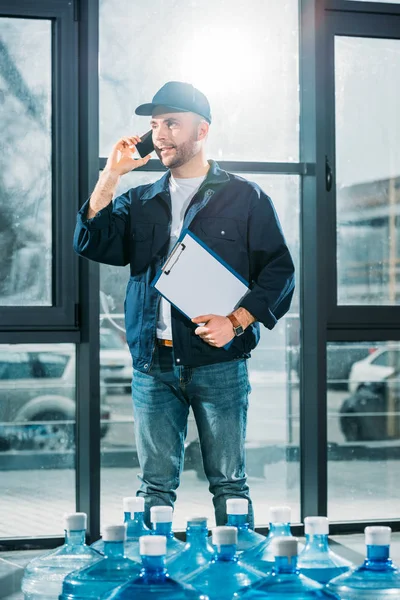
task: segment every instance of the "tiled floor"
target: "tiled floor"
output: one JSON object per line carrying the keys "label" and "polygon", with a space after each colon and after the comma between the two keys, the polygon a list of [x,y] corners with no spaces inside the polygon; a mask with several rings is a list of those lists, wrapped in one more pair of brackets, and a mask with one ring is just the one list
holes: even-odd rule
{"label": "tiled floor", "polygon": [[[38,551],[20,551],[18,552],[0,553],[0,598],[3,600],[23,600],[23,596],[19,590],[24,567],[31,558],[38,555]],[[364,554],[364,536],[361,534],[357,535],[337,536],[332,536],[331,541],[331,545],[335,552],[357,564],[362,561]],[[400,564],[400,533],[393,533],[392,540],[391,556],[394,561]]]}

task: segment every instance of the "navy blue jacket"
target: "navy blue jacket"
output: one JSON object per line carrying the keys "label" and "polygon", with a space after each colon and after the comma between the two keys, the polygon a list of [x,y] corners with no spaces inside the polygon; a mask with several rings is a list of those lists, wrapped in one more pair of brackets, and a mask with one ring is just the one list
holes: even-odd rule
{"label": "navy blue jacket", "polygon": [[[172,332],[176,365],[193,367],[249,357],[259,340],[259,321],[271,330],[280,318],[288,311],[294,290],[294,266],[271,200],[257,184],[221,169],[215,161],[209,160],[210,169],[186,211],[183,227],[187,227],[202,240],[248,282],[251,290],[240,302],[258,321],[247,328],[243,335],[236,337],[228,350],[210,346],[194,333],[197,326],[172,306]],[[126,335],[135,368],[147,373],[151,366],[155,342],[160,295],[150,284],[168,254],[171,220],[171,200],[168,183],[170,170],[153,184],[142,185],[132,189],[118,197],[90,220],[86,219],[89,199],[79,211],[74,237],[74,249],[80,256],[102,263],[120,266],[130,264],[130,278],[126,289],[125,308]]]}

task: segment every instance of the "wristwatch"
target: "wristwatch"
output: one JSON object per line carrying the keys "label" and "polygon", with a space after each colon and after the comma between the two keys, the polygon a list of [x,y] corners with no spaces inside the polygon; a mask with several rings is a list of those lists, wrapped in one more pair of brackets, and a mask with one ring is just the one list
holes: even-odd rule
{"label": "wristwatch", "polygon": [[234,330],[235,336],[239,336],[243,334],[244,333],[244,329],[237,319],[233,314],[231,314],[227,315],[227,317],[231,322]]}

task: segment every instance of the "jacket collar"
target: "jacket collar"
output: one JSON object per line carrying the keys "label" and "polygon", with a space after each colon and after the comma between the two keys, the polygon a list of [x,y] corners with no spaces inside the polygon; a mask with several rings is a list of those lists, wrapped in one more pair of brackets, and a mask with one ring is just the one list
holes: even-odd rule
{"label": "jacket collar", "polygon": [[[140,197],[143,202],[151,199],[160,194],[169,193],[169,179],[171,173],[169,169],[163,176],[149,187]],[[217,184],[223,183],[229,181],[229,176],[227,172],[220,168],[217,162],[213,160],[208,160],[210,168],[202,185]]]}

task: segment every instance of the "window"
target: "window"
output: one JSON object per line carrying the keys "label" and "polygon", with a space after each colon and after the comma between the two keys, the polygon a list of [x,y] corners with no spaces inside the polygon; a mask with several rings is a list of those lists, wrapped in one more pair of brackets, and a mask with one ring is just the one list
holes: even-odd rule
{"label": "window", "polygon": [[51,378],[62,378],[67,363],[72,359],[72,355],[65,355],[40,352],[42,353],[32,353],[31,358],[33,369],[34,377]]}
{"label": "window", "polygon": [[28,352],[21,353],[5,352],[0,354],[0,379],[5,380],[14,380],[29,379],[33,377]]}
{"label": "window", "polygon": [[297,162],[299,156],[298,29],[298,0],[269,1],[254,0],[245,7],[240,0],[203,0],[201,6],[182,0],[173,3],[163,0],[155,0],[151,3],[139,3],[128,0],[102,0],[100,4],[100,156],[107,156],[113,144],[121,137],[134,134],[141,135],[149,129],[150,117],[140,117],[134,114],[135,108],[145,102],[149,102],[158,89],[169,80],[189,81],[205,93],[210,101],[213,118],[208,141],[209,154],[216,160],[271,161]]}
{"label": "window", "polygon": [[338,303],[344,305],[396,305],[398,301],[399,259],[399,224],[398,209],[400,201],[400,151],[398,141],[400,134],[400,121],[398,117],[398,99],[400,92],[400,40],[387,39],[335,36],[336,149],[337,241]]}
{"label": "window", "polygon": [[51,125],[52,115],[52,80],[51,71],[52,53],[51,49],[52,39],[51,20],[0,18],[0,51],[2,58],[2,69],[0,75],[0,120],[2,124],[2,150],[0,154],[0,170],[3,174],[0,183],[0,252],[3,259],[0,265],[0,306],[52,305],[52,169],[51,165],[52,155]]}
{"label": "window", "polygon": [[[2,537],[50,536],[62,533],[62,517],[65,512],[75,512],[75,348],[72,344],[49,344],[46,351],[42,345],[0,345],[0,467],[2,484],[0,498],[0,531]],[[43,370],[38,377],[35,373],[36,368]]]}
{"label": "window", "polygon": [[[336,378],[333,379],[335,355],[332,351],[334,344],[328,344],[328,370],[331,374],[328,384],[328,517],[333,521],[387,519],[395,519],[398,515],[398,471],[397,448],[400,437],[400,380],[398,371],[391,374],[374,371],[375,361],[366,364],[362,384],[351,395],[348,389],[350,385],[349,374],[352,366],[357,365],[357,361],[368,356],[367,344],[343,343],[334,345],[340,349],[340,355],[347,358],[344,362],[336,363]],[[390,353],[386,350],[381,356],[388,358]]]}
{"label": "window", "polygon": [[389,366],[389,354],[386,350],[380,354],[373,360],[370,362],[376,366],[382,366],[386,367]]}

